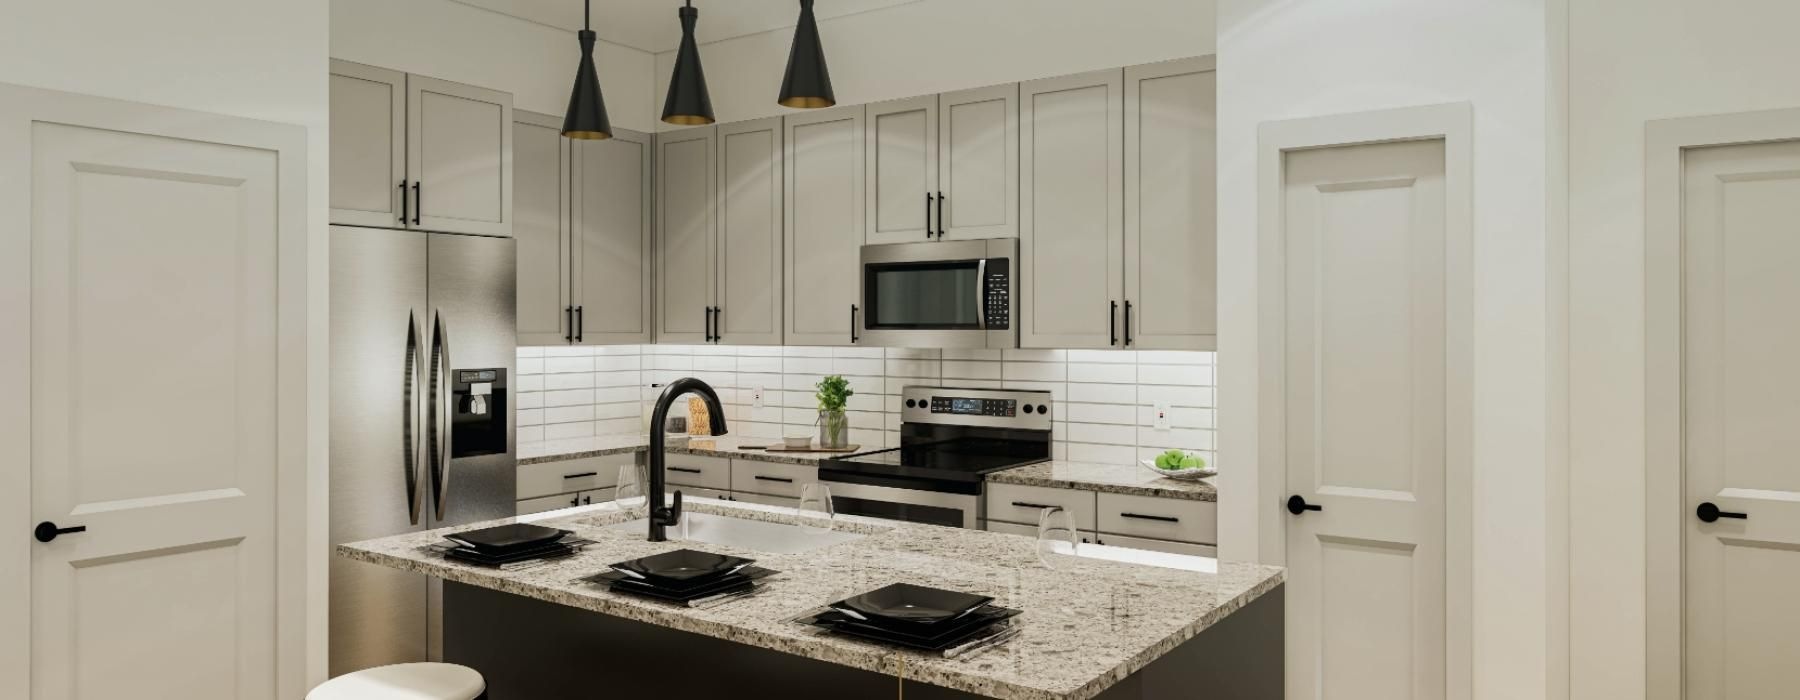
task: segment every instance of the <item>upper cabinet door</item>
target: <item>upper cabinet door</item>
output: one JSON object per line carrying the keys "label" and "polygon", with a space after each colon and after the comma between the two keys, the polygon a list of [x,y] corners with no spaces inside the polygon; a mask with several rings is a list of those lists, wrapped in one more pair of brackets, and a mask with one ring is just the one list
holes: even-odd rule
{"label": "upper cabinet door", "polygon": [[404,227],[411,221],[402,217],[402,183],[406,176],[406,74],[345,61],[332,60],[330,78],[330,222],[334,224],[381,227]]}
{"label": "upper cabinet door", "polygon": [[1123,70],[1110,70],[1021,83],[1020,251],[1022,267],[1017,295],[1022,348],[1106,348],[1119,346],[1123,280],[1122,186],[1123,164]]}
{"label": "upper cabinet door", "polygon": [[430,231],[500,236],[512,236],[512,168],[513,108],[510,94],[410,74],[407,79],[408,161],[407,171],[413,182],[413,227]]}
{"label": "upper cabinet door", "polygon": [[577,313],[576,343],[592,345],[648,343],[651,337],[651,136],[614,127],[613,139],[593,141],[572,141],[573,158],[574,302]]}
{"label": "upper cabinet door", "polygon": [[1127,347],[1150,349],[1211,350],[1216,348],[1217,316],[1215,85],[1214,59],[1207,57],[1132,67],[1125,70],[1125,297],[1129,306],[1120,330]]}
{"label": "upper cabinet door", "polygon": [[786,343],[791,345],[834,346],[851,345],[859,332],[852,325],[861,321],[856,305],[859,298],[860,249],[863,239],[864,107],[859,105],[819,110],[785,117],[785,162],[784,175],[786,274]]}
{"label": "upper cabinet door", "polygon": [[936,232],[936,200],[938,193],[938,96],[931,95],[866,105],[865,140],[868,156],[866,166],[866,242],[870,244],[921,242],[932,239]]}
{"label": "upper cabinet door", "polygon": [[1016,83],[944,94],[939,97],[939,196],[933,222],[946,239],[978,239],[1016,237],[1018,233],[1018,119],[1019,87]]}
{"label": "upper cabinet door", "polygon": [[516,194],[514,230],[517,252],[517,338],[520,345],[549,345],[571,343],[572,303],[571,299],[570,152],[569,141],[560,135],[560,118],[518,110],[514,124],[514,159]]}
{"label": "upper cabinet door", "polygon": [[656,342],[696,344],[710,342],[716,273],[714,242],[715,127],[706,126],[659,134],[655,139],[657,156],[655,178],[657,245]]}
{"label": "upper cabinet door", "polygon": [[720,125],[717,137],[717,188],[718,272],[715,323],[716,340],[723,343],[780,345],[782,341],[782,203],[782,121],[777,117]]}

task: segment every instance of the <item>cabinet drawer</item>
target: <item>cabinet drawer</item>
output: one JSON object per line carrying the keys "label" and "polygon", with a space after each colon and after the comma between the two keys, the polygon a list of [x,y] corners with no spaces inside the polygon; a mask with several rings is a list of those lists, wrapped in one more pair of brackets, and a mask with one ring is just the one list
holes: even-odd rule
{"label": "cabinet drawer", "polygon": [[986,531],[1018,535],[1034,538],[1037,538],[1037,527],[1019,524],[990,520],[986,524]]}
{"label": "cabinet drawer", "polygon": [[731,487],[731,459],[670,454],[666,455],[665,470],[665,479],[670,484],[728,491]]}
{"label": "cabinet drawer", "polygon": [[731,497],[733,501],[793,509],[798,507],[800,500],[796,498],[739,492],[735,492]]}
{"label": "cabinet drawer", "polygon": [[796,498],[800,497],[803,485],[818,482],[818,468],[813,466],[738,459],[731,462],[732,489],[739,494],[750,493]]}
{"label": "cabinet drawer", "polygon": [[1072,513],[1077,530],[1092,532],[1096,526],[1094,492],[1009,484],[988,484],[987,489],[987,516],[988,520],[1032,525],[1034,537],[1040,514],[1044,507],[1060,507]]}
{"label": "cabinet drawer", "polygon": [[522,500],[592,489],[611,487],[616,484],[618,467],[623,464],[632,464],[633,456],[628,454],[617,457],[600,457],[540,463],[519,466],[516,493],[516,498]]}
{"label": "cabinet drawer", "polygon": [[1098,527],[1104,541],[1107,534],[1123,535],[1181,542],[1208,544],[1216,544],[1216,504],[1211,502],[1170,499],[1109,493],[1098,493]]}
{"label": "cabinet drawer", "polygon": [[522,500],[516,501],[516,515],[526,515],[573,507],[580,504],[580,493],[570,493]]}
{"label": "cabinet drawer", "polygon": [[1215,546],[1108,534],[1098,536],[1102,545],[1148,550],[1166,553],[1216,558],[1217,554]]}
{"label": "cabinet drawer", "polygon": [[719,500],[732,500],[729,490],[723,490],[685,485],[671,485],[665,497],[668,502],[672,502],[674,491],[682,491],[684,499],[697,498],[703,498]]}

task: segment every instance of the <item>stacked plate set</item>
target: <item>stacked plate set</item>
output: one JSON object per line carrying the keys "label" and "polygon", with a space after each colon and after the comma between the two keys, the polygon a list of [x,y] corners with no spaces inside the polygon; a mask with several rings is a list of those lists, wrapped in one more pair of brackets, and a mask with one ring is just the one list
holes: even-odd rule
{"label": "stacked plate set", "polygon": [[896,583],[877,590],[841,600],[796,620],[841,635],[942,654],[946,658],[954,658],[1001,644],[1020,632],[1011,620],[1022,611],[994,605],[992,597],[946,590],[905,583]]}
{"label": "stacked plate set", "polygon": [[516,523],[444,535],[448,543],[432,546],[451,560],[472,564],[507,569],[527,568],[550,560],[571,556],[592,541],[573,537],[571,531],[524,523]]}
{"label": "stacked plate set", "polygon": [[694,607],[701,607],[756,593],[766,583],[762,581],[778,572],[757,566],[752,559],[688,549],[681,549],[613,564],[609,570],[583,580],[607,587],[616,592]]}

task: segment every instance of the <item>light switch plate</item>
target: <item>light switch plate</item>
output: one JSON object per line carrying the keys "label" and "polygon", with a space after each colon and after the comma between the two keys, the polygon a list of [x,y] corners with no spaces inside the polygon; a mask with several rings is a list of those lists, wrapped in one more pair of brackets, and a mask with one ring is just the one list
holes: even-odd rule
{"label": "light switch plate", "polygon": [[753,388],[752,397],[753,408],[765,408],[765,392],[764,387],[759,385]]}
{"label": "light switch plate", "polygon": [[1166,402],[1158,402],[1154,404],[1155,414],[1153,428],[1159,430],[1170,430],[1170,420],[1169,416],[1170,404]]}

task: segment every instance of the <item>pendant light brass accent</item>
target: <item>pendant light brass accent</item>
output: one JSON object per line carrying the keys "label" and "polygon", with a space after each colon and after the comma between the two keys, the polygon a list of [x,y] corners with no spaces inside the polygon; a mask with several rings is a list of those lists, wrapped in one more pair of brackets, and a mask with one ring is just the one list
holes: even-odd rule
{"label": "pendant light brass accent", "polygon": [[836,101],[830,78],[813,8],[814,0],[800,0],[801,11],[778,101],[781,105],[794,108],[822,108],[834,106]]}
{"label": "pendant light brass accent", "polygon": [[591,29],[591,0],[584,4],[584,27],[578,34],[582,54],[561,134],[571,139],[590,140],[608,139],[612,137],[612,130],[593,59],[593,54],[597,36]]}
{"label": "pendant light brass accent", "polygon": [[715,117],[706,83],[695,36],[698,12],[690,2],[678,11],[683,32],[661,118],[664,122],[679,125],[703,125],[715,123]]}

